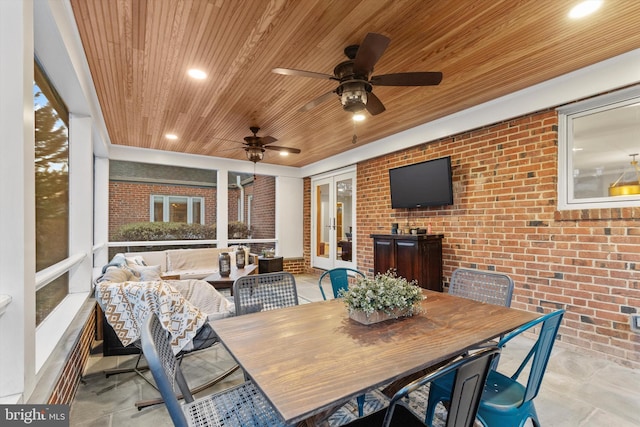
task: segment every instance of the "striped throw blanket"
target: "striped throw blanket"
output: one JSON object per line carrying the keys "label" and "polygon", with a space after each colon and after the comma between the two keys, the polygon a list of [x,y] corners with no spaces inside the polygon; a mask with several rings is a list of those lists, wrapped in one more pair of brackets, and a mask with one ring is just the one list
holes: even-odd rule
{"label": "striped throw blanket", "polygon": [[108,322],[113,328],[123,345],[127,346],[140,338],[140,327],[143,321],[151,312],[155,313],[166,330],[170,332],[172,339],[171,343],[174,354],[180,352],[186,345],[190,343],[200,327],[207,321],[206,315],[184,298],[180,292],[164,281],[148,281],[144,282],[129,281],[120,283],[110,282],[103,282],[96,285],[95,292],[96,298],[104,312]]}

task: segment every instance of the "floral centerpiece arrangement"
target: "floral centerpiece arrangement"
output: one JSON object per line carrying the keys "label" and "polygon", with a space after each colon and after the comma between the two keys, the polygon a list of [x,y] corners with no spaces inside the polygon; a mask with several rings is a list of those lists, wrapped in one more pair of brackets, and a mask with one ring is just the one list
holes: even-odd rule
{"label": "floral centerpiece arrangement", "polygon": [[358,278],[357,282],[346,289],[341,289],[338,295],[343,298],[344,302],[348,309],[351,318],[362,323],[368,324],[394,318],[411,316],[421,311],[420,302],[425,298],[420,287],[416,285],[416,280],[410,282],[406,279],[398,276],[395,272],[390,270],[383,274],[379,273],[373,278]]}

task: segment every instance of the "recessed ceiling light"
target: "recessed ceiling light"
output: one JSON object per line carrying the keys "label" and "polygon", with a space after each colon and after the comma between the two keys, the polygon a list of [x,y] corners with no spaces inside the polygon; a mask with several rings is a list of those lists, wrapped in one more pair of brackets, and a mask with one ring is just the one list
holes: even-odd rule
{"label": "recessed ceiling light", "polygon": [[165,137],[166,139],[173,140],[177,140],[178,138],[178,136],[174,134],[166,134]]}
{"label": "recessed ceiling light", "polygon": [[289,155],[289,152],[285,151],[280,151],[280,156],[281,156],[285,157]]}
{"label": "recessed ceiling light", "polygon": [[195,79],[199,79],[201,80],[206,78],[208,76],[207,75],[204,71],[197,69],[189,69],[188,71],[188,75],[193,78]]}
{"label": "recessed ceiling light", "polygon": [[582,18],[591,14],[598,10],[602,4],[602,0],[586,0],[573,7],[570,11],[568,16],[573,19],[577,19]]}

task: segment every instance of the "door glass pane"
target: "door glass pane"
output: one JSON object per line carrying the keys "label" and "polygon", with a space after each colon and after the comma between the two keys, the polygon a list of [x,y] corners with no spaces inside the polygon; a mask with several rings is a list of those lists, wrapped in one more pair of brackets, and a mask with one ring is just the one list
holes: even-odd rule
{"label": "door glass pane", "polygon": [[337,259],[345,261],[352,261],[352,178],[341,180],[336,181],[336,220],[335,228],[337,247]]}
{"label": "door glass pane", "polygon": [[329,258],[330,239],[331,227],[332,229],[331,219],[333,213],[330,204],[330,188],[329,184],[324,184],[316,187],[316,213],[317,221],[316,240],[317,244],[316,251],[316,256],[325,258]]}

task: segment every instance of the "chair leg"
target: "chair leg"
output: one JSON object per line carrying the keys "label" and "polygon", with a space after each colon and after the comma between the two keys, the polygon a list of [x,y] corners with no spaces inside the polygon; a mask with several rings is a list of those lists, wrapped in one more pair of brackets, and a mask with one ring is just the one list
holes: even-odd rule
{"label": "chair leg", "polygon": [[364,406],[365,400],[365,396],[364,394],[357,397],[358,413],[359,417],[363,417],[364,413]]}
{"label": "chair leg", "polygon": [[[196,394],[214,385],[230,375],[239,369],[239,365],[235,365],[217,377],[205,383],[190,390],[192,394]],[[139,411],[147,407],[152,406],[159,404],[163,404],[164,400],[160,397],[159,398],[141,401],[136,402],[135,405]],[[184,398],[183,394],[178,394],[176,399],[180,400]]]}

